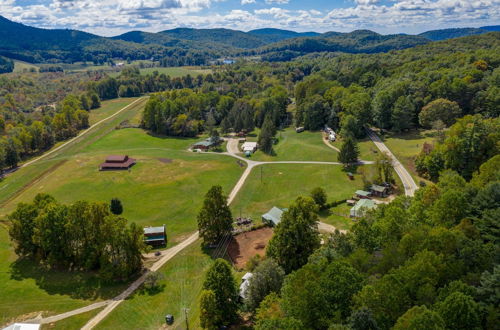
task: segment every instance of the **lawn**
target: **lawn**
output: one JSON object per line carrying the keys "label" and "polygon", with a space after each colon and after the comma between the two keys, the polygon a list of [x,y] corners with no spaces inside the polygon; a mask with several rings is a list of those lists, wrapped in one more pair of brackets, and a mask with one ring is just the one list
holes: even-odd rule
{"label": "lawn", "polygon": [[59,321],[55,323],[47,324],[42,325],[41,329],[44,330],[55,329],[55,330],[59,329],[63,330],[72,329],[79,329],[85,325],[89,321],[104,308],[99,308],[93,310],[70,317]]}
{"label": "lawn", "polygon": [[161,291],[153,293],[140,289],[128,299],[121,304],[105,319],[95,329],[158,329],[165,325],[165,314],[172,314],[176,320],[171,329],[186,329],[183,308],[188,308],[188,320],[190,329],[199,329],[199,298],[205,274],[213,260],[208,255],[202,252],[199,241],[182,251],[159,270],[165,277],[161,282]]}
{"label": "lawn", "polygon": [[[251,156],[251,160],[264,161],[324,161],[337,162],[337,152],[325,145],[322,141],[322,137],[321,132],[315,132],[305,131],[297,134],[293,128],[286,128],[286,129],[279,131],[276,136],[279,140],[277,144],[273,147],[274,153],[273,155],[268,155],[259,150],[255,154]],[[250,136],[247,140],[250,141],[257,141],[257,136]]]}
{"label": "lawn", "polygon": [[[201,206],[205,194],[211,186],[218,184],[222,186],[226,194],[230,192],[243,170],[233,158],[210,154],[197,154],[186,151],[187,147],[197,139],[181,139],[153,137],[142,130],[129,128],[116,130],[83,150],[78,154],[67,158],[61,166],[46,175],[6,205],[4,209],[9,212],[20,202],[31,201],[38,192],[50,193],[58,200],[65,203],[71,203],[77,200],[108,201],[115,197],[119,198],[124,206],[124,217],[142,226],[166,224],[171,245],[196,229],[196,216]],[[126,154],[137,159],[137,164],[129,171],[98,171],[98,165],[110,154]]]}
{"label": "lawn", "polygon": [[0,327],[16,320],[15,318],[25,315],[31,318],[36,317],[42,311],[44,315],[55,314],[82,307],[96,301],[112,298],[124,289],[125,285],[104,285],[91,274],[87,273],[56,271],[49,271],[35,265],[28,260],[17,259],[12,247],[9,242],[7,227],[0,222],[0,280],[1,284],[0,289]]}
{"label": "lawn", "polygon": [[[250,217],[259,224],[262,214],[266,213],[271,207],[275,206],[286,209],[299,195],[308,196],[311,190],[316,187],[322,187],[327,193],[329,202],[350,198],[354,191],[363,187],[361,176],[356,174],[354,181],[349,180],[342,167],[337,165],[291,164],[269,164],[255,167],[231,206],[234,216]],[[335,225],[342,229],[350,228],[351,222],[348,218],[323,213],[320,220]]]}
{"label": "lawn", "polygon": [[118,99],[107,100],[101,102],[101,107],[97,109],[91,110],[89,113],[89,120],[90,126],[101,120],[110,116],[114,113],[119,110],[138,99],[136,98],[116,98]]}
{"label": "lawn", "polygon": [[20,73],[28,71],[28,72],[32,69],[34,69],[37,73],[39,69],[39,67],[33,64],[17,60],[14,60],[14,68],[13,72],[16,73]]}
{"label": "lawn", "polygon": [[[367,161],[375,161],[379,152],[378,148],[376,146],[370,139],[366,138],[358,141],[358,145],[359,151],[360,152],[359,159]],[[332,142],[331,143],[331,144],[339,149],[341,148],[342,144],[342,139],[337,139],[336,141]]]}
{"label": "lawn", "polygon": [[[31,200],[39,192],[51,193],[60,201],[67,203],[80,199],[108,202],[113,196],[122,199],[125,210],[123,216],[142,225],[166,224],[170,246],[196,229],[196,215],[200,207],[205,193],[213,184],[221,184],[228,195],[243,170],[233,158],[212,154],[198,154],[187,152],[187,148],[195,139],[178,139],[154,137],[139,129],[114,129],[120,122],[134,117],[144,106],[144,100],[94,129],[86,135],[37,163],[21,169],[0,182],[0,218],[13,210],[18,202]],[[22,315],[33,315],[43,311],[45,315],[55,314],[84,306],[96,301],[113,297],[123,289],[123,285],[103,285],[91,274],[44,270],[31,262],[17,259],[8,238],[7,223],[0,223],[0,280],[3,284],[0,288],[0,324],[4,324]],[[126,153],[138,159],[138,164],[128,172],[99,172],[97,168],[107,154]]]}
{"label": "lawn", "polygon": [[417,183],[422,180],[429,182],[428,181],[418,176],[416,171],[414,162],[419,153],[420,153],[425,142],[433,144],[437,141],[436,140],[434,131],[417,130],[401,134],[392,134],[383,138],[384,143],[405,167],[410,173]]}
{"label": "lawn", "polygon": [[[143,99],[111,119],[101,124],[93,129],[87,134],[62,148],[34,164],[20,169],[10,175],[0,182],[0,217],[5,215],[4,208],[9,201],[24,190],[29,188],[33,183],[59,167],[69,158],[73,155],[77,154],[89,145],[102,138],[114,130],[116,126],[123,121],[131,118],[138,112],[142,110],[148,98]],[[102,108],[94,111],[108,112],[107,106],[112,106],[117,110],[115,103],[105,103]]]}

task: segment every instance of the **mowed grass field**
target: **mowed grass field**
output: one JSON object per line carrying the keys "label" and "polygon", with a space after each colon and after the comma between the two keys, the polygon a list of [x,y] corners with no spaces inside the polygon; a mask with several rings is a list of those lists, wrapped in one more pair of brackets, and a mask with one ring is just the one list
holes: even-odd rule
{"label": "mowed grass field", "polygon": [[[351,181],[339,165],[299,164],[267,164],[255,167],[231,206],[232,211],[234,216],[250,217],[257,223],[261,223],[261,216],[273,207],[286,208],[299,196],[308,196],[313,188],[322,187],[327,193],[329,202],[350,198],[356,190],[364,187],[360,175],[355,175],[355,180]],[[347,229],[352,225],[351,220],[331,214],[322,213],[321,221],[332,224],[342,229]]]}
{"label": "mowed grass field", "polygon": [[[233,158],[212,154],[194,154],[185,150],[196,139],[174,139],[154,137],[139,129],[114,129],[120,122],[133,118],[143,109],[145,98],[112,119],[100,125],[86,135],[37,163],[18,170],[0,183],[0,219],[14,209],[18,202],[29,202],[39,192],[52,194],[61,202],[70,203],[80,199],[109,202],[110,198],[117,197],[121,199],[125,208],[123,216],[141,225],[153,225],[166,224],[170,246],[196,229],[196,216],[206,192],[212,185],[221,184],[228,195],[244,169]],[[85,273],[45,270],[29,261],[18,260],[8,238],[8,224],[5,219],[0,224],[0,298],[0,326],[25,315],[22,319],[33,317],[42,311],[44,315],[56,314],[78,308],[103,299],[110,299],[123,290],[126,285],[104,285],[92,273]],[[108,154],[127,154],[138,159],[138,164],[129,171],[109,172],[98,172],[98,166]],[[120,105],[112,103],[118,110]],[[113,112],[107,108],[103,111]]]}
{"label": "mowed grass field", "polygon": [[421,180],[428,181],[418,176],[415,166],[415,159],[420,153],[424,144],[425,143],[436,144],[435,132],[431,131],[419,130],[417,131],[413,131],[401,134],[394,134],[384,137],[383,140],[386,145],[411,174],[417,183]]}
{"label": "mowed grass field", "polygon": [[[322,141],[322,137],[321,132],[315,132],[305,131],[301,133],[296,133],[294,128],[287,128],[280,131],[275,135],[280,141],[273,147],[274,153],[273,155],[268,155],[259,150],[254,154],[252,155],[250,159],[260,161],[320,161],[337,162],[337,152],[325,145]],[[247,138],[248,141],[257,141],[258,131],[254,135]]]}
{"label": "mowed grass field", "polygon": [[[362,160],[368,161],[372,161],[376,160],[379,151],[375,144],[368,138],[366,138],[357,141],[360,155],[359,154],[359,159]],[[342,139],[338,139],[335,141],[330,143],[334,146],[340,149],[343,143]]]}
{"label": "mowed grass field", "polygon": [[158,271],[164,275],[164,279],[160,283],[161,288],[159,292],[149,292],[140,289],[116,308],[110,315],[97,325],[96,329],[163,329],[166,314],[172,314],[175,319],[175,323],[167,329],[186,329],[183,308],[189,308],[188,319],[190,329],[200,329],[199,320],[199,299],[205,274],[213,261],[207,254],[203,253],[199,241],[182,251]]}
{"label": "mowed grass field", "polygon": [[[218,184],[222,186],[226,195],[230,192],[243,170],[233,158],[210,154],[196,154],[186,150],[196,139],[161,138],[150,136],[143,130],[130,128],[115,131],[89,146],[76,155],[67,158],[62,165],[35,183],[31,187],[15,198],[3,208],[10,213],[18,203],[31,201],[37,193],[43,192],[53,195],[59,202],[70,203],[80,200],[87,200],[108,202],[115,197],[120,199],[124,207],[123,217],[142,226],[166,224],[170,240],[170,245],[196,229],[196,215],[201,207],[204,196],[211,186]],[[125,154],[137,159],[137,164],[128,171],[99,171],[98,167],[109,154]]]}

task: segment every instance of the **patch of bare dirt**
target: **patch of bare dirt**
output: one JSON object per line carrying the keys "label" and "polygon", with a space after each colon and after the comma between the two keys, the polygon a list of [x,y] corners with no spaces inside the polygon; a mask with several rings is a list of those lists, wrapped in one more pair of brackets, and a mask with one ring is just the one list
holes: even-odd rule
{"label": "patch of bare dirt", "polygon": [[232,261],[237,269],[244,269],[248,261],[257,254],[264,256],[269,241],[273,234],[273,229],[268,227],[259,229],[234,236],[228,247],[228,253]]}

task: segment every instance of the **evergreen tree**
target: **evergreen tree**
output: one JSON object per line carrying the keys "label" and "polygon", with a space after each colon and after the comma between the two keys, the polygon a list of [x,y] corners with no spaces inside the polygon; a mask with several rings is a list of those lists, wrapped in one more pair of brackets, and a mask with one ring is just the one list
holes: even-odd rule
{"label": "evergreen tree", "polygon": [[201,210],[197,218],[198,224],[198,228],[200,232],[200,237],[204,240],[204,244],[215,244],[226,235],[230,234],[232,229],[232,216],[231,211],[227,203],[227,197],[223,195],[222,188],[221,186],[213,186],[207,193]]}
{"label": "evergreen tree", "polygon": [[200,301],[200,326],[204,329],[213,330],[218,329],[217,325],[221,323],[221,316],[217,308],[217,304],[216,297],[213,291],[209,290],[203,290],[201,294]]}
{"label": "evergreen tree", "polygon": [[265,119],[260,133],[258,139],[259,148],[264,152],[268,154],[272,153],[274,136],[276,133],[276,129],[273,122],[272,118],[268,115]]}
{"label": "evergreen tree", "polygon": [[123,213],[123,207],[121,201],[117,198],[113,198],[111,201],[110,205],[110,209],[113,214],[118,215],[119,215]]}
{"label": "evergreen tree", "polygon": [[337,159],[345,165],[349,165],[357,162],[358,161],[359,153],[359,149],[357,143],[353,138],[349,136],[344,141],[340,149],[340,152]]}
{"label": "evergreen tree", "polygon": [[353,312],[349,319],[349,322],[352,330],[378,330],[379,328],[371,312],[367,307],[363,307]]}
{"label": "evergreen tree", "polygon": [[203,289],[212,291],[215,297],[215,308],[212,309],[213,313],[218,317],[214,321],[217,326],[228,325],[233,322],[234,322],[237,317],[237,307],[238,291],[231,267],[225,259],[217,259],[207,272],[203,285]]}
{"label": "evergreen tree", "polygon": [[311,198],[299,197],[283,215],[281,221],[277,226],[274,234],[270,241],[266,252],[268,256],[274,258],[281,267],[288,273],[299,268],[308,262],[307,260],[314,250],[319,247],[320,243],[319,233],[317,229],[318,222],[317,211],[317,207]]}

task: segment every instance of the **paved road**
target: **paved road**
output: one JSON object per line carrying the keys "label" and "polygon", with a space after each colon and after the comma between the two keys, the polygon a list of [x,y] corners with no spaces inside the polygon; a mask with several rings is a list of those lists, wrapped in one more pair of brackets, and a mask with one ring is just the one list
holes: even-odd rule
{"label": "paved road", "polygon": [[85,130],[80,132],[77,136],[71,139],[57,147],[47,152],[42,155],[23,164],[13,169],[4,172],[5,175],[9,174],[18,170],[19,169],[26,167],[35,163],[58,151],[68,145],[71,144],[82,137],[89,133],[90,131],[104,122],[116,116],[122,112],[126,110],[135,104],[144,99],[144,97],[142,97],[129,104],[113,114],[99,121],[91,126]]}
{"label": "paved road", "polygon": [[417,184],[415,182],[412,177],[409,173],[394,155],[389,149],[375,133],[371,130],[367,128],[368,135],[380,151],[388,155],[392,160],[394,169],[401,180],[403,184],[405,191],[405,196],[414,196],[415,192],[418,188]]}

